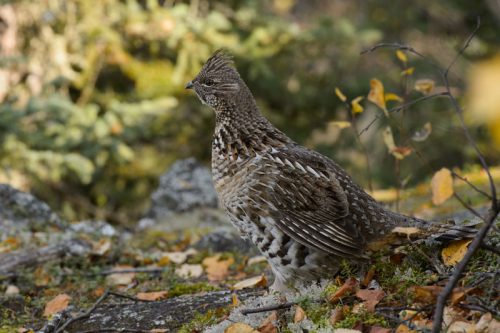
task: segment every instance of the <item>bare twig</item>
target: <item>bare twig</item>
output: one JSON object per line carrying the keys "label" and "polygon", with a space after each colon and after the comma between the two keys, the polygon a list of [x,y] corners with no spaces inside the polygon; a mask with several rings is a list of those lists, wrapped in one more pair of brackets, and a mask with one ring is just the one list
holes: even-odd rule
{"label": "bare twig", "polygon": [[138,267],[140,268],[124,269],[118,269],[104,270],[99,272],[85,273],[84,275],[88,276],[105,275],[119,274],[126,273],[160,273],[164,272],[169,271],[169,268],[154,268]]}
{"label": "bare twig", "polygon": [[292,302],[288,302],[286,303],[276,304],[274,305],[263,307],[248,309],[242,309],[240,312],[244,315],[252,314],[257,313],[268,312],[276,310],[284,309],[288,309],[293,306],[297,304],[298,303]]}
{"label": "bare twig", "polygon": [[453,195],[462,205],[464,207],[475,216],[484,221],[484,217],[482,216],[473,208],[466,202],[461,198],[462,197],[455,192],[454,191]]}
{"label": "bare twig", "polygon": [[463,177],[453,171],[451,171],[452,176],[457,178],[463,181],[467,184],[474,190],[480,194],[481,194],[490,200],[492,200],[492,196],[480,189],[472,183],[465,177]]}

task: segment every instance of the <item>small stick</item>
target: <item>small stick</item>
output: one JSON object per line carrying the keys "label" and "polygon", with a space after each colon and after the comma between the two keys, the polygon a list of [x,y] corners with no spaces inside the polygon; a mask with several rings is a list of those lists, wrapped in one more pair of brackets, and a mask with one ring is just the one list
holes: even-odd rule
{"label": "small stick", "polygon": [[257,308],[247,309],[242,309],[240,312],[244,315],[252,314],[257,313],[268,312],[276,310],[284,309],[288,309],[293,306],[297,304],[296,302],[286,302],[288,303],[277,304],[269,306]]}

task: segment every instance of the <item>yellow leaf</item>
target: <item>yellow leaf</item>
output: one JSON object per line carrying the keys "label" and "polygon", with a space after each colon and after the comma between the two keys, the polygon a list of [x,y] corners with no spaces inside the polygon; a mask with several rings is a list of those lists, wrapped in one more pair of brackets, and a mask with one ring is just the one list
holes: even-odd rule
{"label": "yellow leaf", "polygon": [[394,233],[401,234],[408,236],[408,237],[417,235],[421,233],[421,230],[415,227],[396,227],[390,232]]}
{"label": "yellow leaf", "polygon": [[64,294],[60,294],[46,304],[44,311],[44,316],[47,317],[51,315],[61,311],[67,308],[71,299],[70,295]]}
{"label": "yellow leaf", "polygon": [[401,75],[404,76],[408,76],[413,74],[414,72],[414,67],[410,67],[406,69],[401,72]]}
{"label": "yellow leaf", "polygon": [[453,185],[453,181],[450,170],[446,168],[442,168],[442,169],[435,173],[431,180],[432,200],[435,205],[439,205],[443,203],[452,196],[454,192]]}
{"label": "yellow leaf", "polygon": [[401,97],[393,93],[386,93],[385,96],[385,100],[386,102],[391,101],[396,101],[401,102],[404,100]]}
{"label": "yellow leaf", "polygon": [[236,293],[232,293],[231,297],[232,299],[232,306],[236,307],[240,305],[241,303],[241,301],[239,299],[237,294]]}
{"label": "yellow leaf", "polygon": [[346,97],[337,86],[335,89],[335,93],[339,99],[343,102],[344,102],[348,99]]}
{"label": "yellow leaf", "polygon": [[347,128],[351,126],[351,123],[347,121],[333,121],[329,122],[329,125],[338,127],[338,128],[342,129]]}
{"label": "yellow leaf", "polygon": [[140,300],[149,301],[153,301],[161,299],[166,297],[168,293],[167,291],[158,291],[156,292],[141,292],[136,295],[136,298]]}
{"label": "yellow leaf", "polygon": [[388,125],[384,130],[382,134],[383,136],[383,140],[385,144],[389,151],[389,152],[393,153],[392,152],[396,146],[394,140],[391,128]]}
{"label": "yellow leaf", "polygon": [[224,333],[259,333],[258,331],[253,329],[252,326],[249,325],[244,323],[234,323],[226,328],[224,331]]}
{"label": "yellow leaf", "polygon": [[240,290],[246,288],[258,287],[262,286],[266,286],[267,282],[267,281],[264,275],[260,275],[250,278],[246,279],[235,284],[232,288],[234,290]]}
{"label": "yellow leaf", "polygon": [[363,96],[359,96],[357,97],[351,101],[351,105],[352,111],[353,114],[362,113],[364,109],[363,106],[360,105],[360,101],[363,100],[364,97]]}
{"label": "yellow leaf", "polygon": [[384,87],[381,81],[377,79],[372,79],[370,82],[370,91],[368,95],[368,100],[370,101],[382,109],[386,115],[387,117],[388,115],[384,95]]}
{"label": "yellow leaf", "polygon": [[407,63],[408,59],[405,53],[401,50],[396,50],[396,55],[399,60],[404,63]]}
{"label": "yellow leaf", "polygon": [[229,273],[229,267],[234,261],[233,257],[225,260],[220,260],[220,254],[210,257],[205,258],[202,263],[205,268],[209,281],[220,281],[224,279]]}
{"label": "yellow leaf", "polygon": [[461,261],[468,249],[468,245],[473,241],[467,238],[466,240],[462,240],[452,241],[447,247],[443,248],[441,253],[444,264],[448,266],[453,266]]}
{"label": "yellow leaf", "polygon": [[415,82],[415,86],[414,89],[424,94],[425,95],[429,94],[434,88],[435,84],[434,80],[430,79],[420,79]]}
{"label": "yellow leaf", "polygon": [[423,129],[418,130],[412,135],[411,139],[414,141],[418,142],[422,142],[426,140],[428,138],[432,131],[432,126],[430,122],[428,122],[421,128]]}
{"label": "yellow leaf", "polygon": [[295,310],[294,319],[294,323],[298,323],[303,321],[306,317],[306,314],[304,310],[298,305],[297,305]]}

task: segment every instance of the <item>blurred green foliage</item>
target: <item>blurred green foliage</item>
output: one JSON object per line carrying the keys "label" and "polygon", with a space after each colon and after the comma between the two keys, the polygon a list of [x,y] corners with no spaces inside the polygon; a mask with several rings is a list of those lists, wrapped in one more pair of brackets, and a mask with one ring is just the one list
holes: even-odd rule
{"label": "blurred green foliage", "polygon": [[[1,179],[15,183],[16,175],[40,197],[58,209],[69,219],[102,218],[123,223],[134,222],[144,210],[158,177],[174,159],[193,156],[209,161],[213,116],[191,95],[184,91],[184,84],[196,74],[205,59],[217,48],[224,47],[234,53],[238,69],[256,95],[264,114],[293,138],[334,157],[349,169],[362,184],[366,184],[364,160],[352,133],[327,133],[326,122],[346,118],[346,112],[332,90],[337,85],[351,98],[368,93],[370,77],[379,77],[392,92],[403,94],[400,67],[393,52],[382,51],[364,56],[359,55],[360,51],[381,41],[404,41],[446,65],[456,52],[456,47],[475,23],[475,14],[482,14],[484,27],[466,54],[469,59],[486,57],[498,51],[500,14],[486,4],[467,1],[425,1],[413,2],[365,1],[247,0],[242,1],[104,0],[49,0],[39,1],[17,0],[0,4],[1,55],[0,84],[0,155]],[[397,133],[397,141],[404,141],[427,121],[432,121],[435,129],[432,141],[421,145],[432,165],[462,165],[473,161],[461,138],[446,140],[457,133],[449,116],[439,125],[448,106],[440,100],[406,113],[407,132]],[[380,187],[394,184],[394,168],[378,132],[375,128],[361,138],[369,147],[375,183]],[[427,175],[426,170],[415,170],[416,156],[411,156],[403,167],[402,175],[415,181]],[[370,105],[359,120],[360,127],[369,122],[378,111]],[[432,77],[427,64],[411,59],[417,73]],[[452,78],[460,83],[468,62],[461,59]],[[410,99],[419,95],[407,89],[405,98]],[[481,143],[488,144],[487,134],[480,133]]]}

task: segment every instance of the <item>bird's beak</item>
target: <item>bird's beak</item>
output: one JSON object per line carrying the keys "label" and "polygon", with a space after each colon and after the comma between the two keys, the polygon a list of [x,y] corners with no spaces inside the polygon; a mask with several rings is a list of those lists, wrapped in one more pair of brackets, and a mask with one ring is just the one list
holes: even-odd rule
{"label": "bird's beak", "polygon": [[185,85],[185,89],[190,89],[194,87],[192,86],[194,86],[192,81],[190,81]]}

